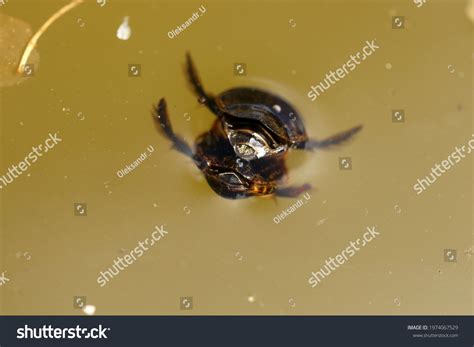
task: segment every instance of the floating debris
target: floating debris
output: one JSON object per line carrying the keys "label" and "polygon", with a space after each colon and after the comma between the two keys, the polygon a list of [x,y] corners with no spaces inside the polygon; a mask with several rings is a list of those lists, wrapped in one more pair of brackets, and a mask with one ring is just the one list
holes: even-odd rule
{"label": "floating debris", "polygon": [[117,31],[117,38],[121,40],[128,40],[130,37],[132,32],[129,23],[129,18],[127,15],[123,20]]}

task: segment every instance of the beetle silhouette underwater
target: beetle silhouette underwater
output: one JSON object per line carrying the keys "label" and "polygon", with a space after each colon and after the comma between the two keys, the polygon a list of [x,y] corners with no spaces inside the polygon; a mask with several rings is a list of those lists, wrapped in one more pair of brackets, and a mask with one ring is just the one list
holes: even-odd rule
{"label": "beetle silhouette underwater", "polygon": [[309,150],[329,148],[346,142],[362,129],[360,125],[320,141],[308,138],[302,119],[293,106],[278,96],[266,91],[254,88],[242,87],[229,89],[216,96],[205,92],[189,53],[186,53],[186,71],[188,80],[198,98],[198,102],[204,105],[217,117],[210,130],[197,137],[194,149],[180,136],[174,132],[168,113],[166,101],[163,97],[154,108],[153,115],[163,135],[171,141],[174,149],[191,158],[205,176],[209,185],[216,193],[225,198],[232,199],[273,195],[285,197],[295,197],[312,188],[308,183],[298,186],[284,186],[287,176],[286,157],[290,149]]}

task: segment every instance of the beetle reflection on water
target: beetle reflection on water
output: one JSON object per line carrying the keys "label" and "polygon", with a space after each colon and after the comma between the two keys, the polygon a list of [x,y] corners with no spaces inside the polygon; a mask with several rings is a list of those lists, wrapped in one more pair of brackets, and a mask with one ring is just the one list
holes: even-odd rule
{"label": "beetle reflection on water", "polygon": [[162,132],[173,144],[173,148],[192,159],[204,175],[211,188],[222,197],[232,199],[272,195],[286,197],[295,197],[312,188],[308,183],[297,186],[285,185],[287,177],[286,158],[290,149],[307,150],[324,149],[344,143],[353,137],[363,127],[359,125],[323,140],[310,139],[307,135],[302,118],[293,106],[275,94],[255,88],[247,87],[232,88],[214,96],[204,90],[190,55],[186,53],[186,71],[188,80],[200,103],[204,105],[217,117],[210,130],[197,137],[194,149],[180,136],[175,133],[171,124],[165,99],[161,99],[154,109],[153,114]]}

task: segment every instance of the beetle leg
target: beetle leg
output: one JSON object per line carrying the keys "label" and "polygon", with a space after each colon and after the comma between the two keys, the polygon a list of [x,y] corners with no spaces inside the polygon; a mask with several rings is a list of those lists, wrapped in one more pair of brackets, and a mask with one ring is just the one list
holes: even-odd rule
{"label": "beetle leg", "polygon": [[311,139],[304,142],[297,144],[296,148],[309,150],[318,149],[329,148],[343,143],[349,140],[358,132],[362,129],[362,124],[357,126],[343,132],[334,135],[330,137],[323,140],[315,140]]}
{"label": "beetle leg", "polygon": [[195,93],[198,97],[199,103],[206,105],[212,112],[218,116],[222,113],[215,100],[215,98],[205,92],[189,52],[186,55],[186,72],[190,83]]}
{"label": "beetle leg", "polygon": [[191,148],[185,141],[183,138],[174,133],[171,124],[167,110],[166,100],[163,97],[159,102],[157,106],[154,107],[153,114],[154,118],[157,122],[161,131],[173,144],[173,148],[179,151],[189,157],[193,158],[193,152]]}
{"label": "beetle leg", "polygon": [[297,197],[303,193],[311,189],[312,189],[311,185],[307,183],[304,184],[300,186],[293,186],[277,188],[275,192],[275,195],[281,197]]}

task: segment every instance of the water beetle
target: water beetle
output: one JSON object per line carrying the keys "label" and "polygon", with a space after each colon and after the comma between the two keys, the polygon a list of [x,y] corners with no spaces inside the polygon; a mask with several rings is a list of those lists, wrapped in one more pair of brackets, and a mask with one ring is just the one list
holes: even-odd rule
{"label": "water beetle", "polygon": [[222,197],[233,199],[267,195],[295,197],[312,187],[308,184],[297,186],[284,186],[287,173],[285,162],[287,151],[292,148],[310,150],[335,146],[348,140],[361,129],[360,125],[320,141],[308,138],[303,122],[297,111],[288,102],[273,94],[259,89],[244,87],[230,89],[214,97],[205,92],[189,54],[186,54],[186,69],[188,80],[197,96],[200,103],[208,107],[217,117],[211,129],[197,138],[194,150],[179,136],[173,131],[167,110],[166,103],[163,97],[154,109],[153,114],[162,132],[173,144],[173,148],[193,159],[198,168],[202,171],[212,189]]}

